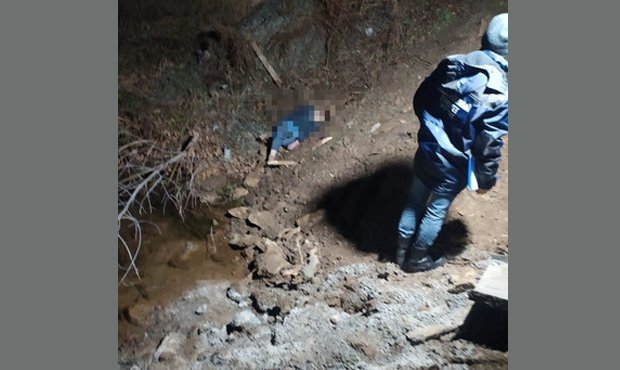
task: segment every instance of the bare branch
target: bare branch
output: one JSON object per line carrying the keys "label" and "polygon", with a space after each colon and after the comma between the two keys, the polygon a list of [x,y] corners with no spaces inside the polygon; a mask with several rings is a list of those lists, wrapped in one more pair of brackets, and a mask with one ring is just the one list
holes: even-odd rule
{"label": "bare branch", "polygon": [[[130,262],[127,267],[119,266],[124,273],[120,280],[121,284],[133,270],[139,280],[141,278],[136,263],[143,241],[141,224],[152,224],[160,234],[162,232],[155,223],[137,219],[132,213],[131,208],[140,215],[154,212],[152,197],[157,197],[165,214],[166,206],[170,201],[183,220],[185,209],[195,202],[199,195],[195,190],[194,183],[196,176],[195,154],[191,149],[194,138],[189,138],[189,143],[184,146],[181,152],[168,150],[154,140],[137,139],[119,147],[118,153],[118,203],[119,211],[117,217],[119,234],[118,238],[128,255]],[[126,221],[134,228],[135,251],[133,253],[127,242],[120,234],[121,226]],[[130,133],[124,133],[124,137],[136,138]]]}
{"label": "bare branch", "polygon": [[185,152],[180,153],[166,162],[162,164],[150,175],[136,187],[126,205],[123,209],[119,214],[117,219],[120,220],[127,212],[129,208],[137,196],[140,192],[155,176],[159,175],[160,171],[164,169],[171,164],[177,162],[183,158],[185,154]]}

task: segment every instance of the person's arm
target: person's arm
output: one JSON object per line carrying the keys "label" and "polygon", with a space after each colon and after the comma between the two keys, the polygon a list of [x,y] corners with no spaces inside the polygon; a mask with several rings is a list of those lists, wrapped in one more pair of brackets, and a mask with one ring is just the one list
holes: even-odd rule
{"label": "person's arm", "polygon": [[506,102],[492,111],[483,113],[480,117],[474,124],[476,131],[476,136],[472,150],[476,164],[476,173],[475,173],[479,188],[483,192],[492,188],[497,183],[497,172],[501,156],[501,149],[503,145],[502,137],[508,133],[508,102]]}

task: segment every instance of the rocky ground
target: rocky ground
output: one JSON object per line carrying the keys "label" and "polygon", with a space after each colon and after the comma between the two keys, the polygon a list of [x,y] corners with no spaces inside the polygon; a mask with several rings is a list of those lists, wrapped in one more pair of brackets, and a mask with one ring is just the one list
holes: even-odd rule
{"label": "rocky ground", "polygon": [[[407,59],[382,70],[378,82],[359,99],[339,109],[331,131],[334,140],[316,148],[317,138],[303,144],[297,151],[282,153],[281,158],[298,162],[296,166],[264,168],[261,154],[237,191],[238,205],[220,212],[215,230],[198,248],[186,243],[176,251],[175,258],[163,257],[173,271],[184,274],[197,252],[206,249],[208,257],[213,269],[235,260],[230,276],[191,275],[182,295],[158,302],[143,292],[119,305],[119,362],[123,369],[308,369],[331,368],[356,369],[445,369],[508,368],[508,352],[496,343],[483,343],[465,335],[462,324],[471,316],[472,302],[467,295],[484,270],[491,254],[508,254],[508,139],[505,146],[498,185],[484,196],[463,191],[454,202],[446,224],[436,244],[436,251],[450,256],[447,265],[427,273],[405,274],[391,261],[396,238],[396,226],[411,177],[412,160],[416,147],[417,119],[412,112],[411,99],[418,84],[444,55],[477,49],[481,29],[492,14],[481,10],[461,20],[457,32],[441,33],[423,43]],[[227,248],[224,262],[220,249]]]}

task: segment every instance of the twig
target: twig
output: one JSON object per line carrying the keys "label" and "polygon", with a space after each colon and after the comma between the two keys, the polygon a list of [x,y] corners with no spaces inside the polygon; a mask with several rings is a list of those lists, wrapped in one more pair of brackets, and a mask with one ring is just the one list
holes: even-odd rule
{"label": "twig", "polygon": [[158,232],[160,235],[162,232],[159,226],[156,224],[150,221],[144,220],[142,220],[138,222],[140,223],[144,223],[154,227]]}
{"label": "twig", "polygon": [[120,280],[121,284],[123,282],[129,273],[132,269],[134,270],[136,275],[141,282],[141,278],[137,267],[135,264],[135,260],[137,257],[139,250],[140,244],[139,242],[138,247],[135,254],[132,255],[132,254],[129,247],[123,238],[119,236],[119,238],[125,247],[130,258],[130,266],[128,267],[123,275]]}
{"label": "twig", "polygon": [[210,236],[212,244],[212,248],[211,249],[215,252],[212,254],[216,254],[217,252],[216,246],[213,234],[213,225],[211,225],[210,228]]}
{"label": "twig", "polygon": [[298,163],[294,161],[280,160],[271,160],[273,161],[268,161],[267,164],[269,166],[290,166],[297,165]]}
{"label": "twig", "polygon": [[156,176],[160,174],[160,171],[164,169],[171,164],[177,162],[183,158],[186,153],[182,152],[177,155],[166,162],[157,167],[155,171],[152,173],[136,187],[131,196],[127,202],[125,206],[121,212],[119,212],[117,220],[120,221],[127,212],[129,208],[137,196],[144,187]]}
{"label": "twig", "polygon": [[300,257],[300,264],[303,264],[305,259],[304,259],[303,255],[301,251],[301,246],[299,240],[300,242],[301,237],[297,237],[295,242],[296,242],[297,249]]}
{"label": "twig", "polygon": [[316,144],[312,147],[312,150],[314,150],[330,141],[334,138],[330,136],[322,139]]}
{"label": "twig", "polygon": [[429,328],[427,333],[423,333],[418,335],[411,335],[407,338],[409,342],[413,345],[417,345],[432,339],[436,339],[442,336],[456,331],[460,328],[460,324],[454,324],[449,326],[443,327],[437,327]]}
{"label": "twig", "polygon": [[447,48],[437,39],[433,40],[442,48],[445,53],[448,53],[449,52]]}
{"label": "twig", "polygon": [[432,66],[432,63],[425,59],[419,56],[415,55],[413,55],[414,57],[415,58],[421,61],[429,66]]}
{"label": "twig", "polygon": [[253,40],[247,36],[246,37],[248,40],[250,45],[255,52],[258,57],[265,68],[272,78],[274,82],[278,87],[282,87],[282,82],[280,78],[271,65],[254,40]]}
{"label": "twig", "polygon": [[146,143],[150,143],[153,141],[151,140],[138,140],[129,143],[123,146],[119,147],[118,151],[119,153],[123,151],[128,148]]}

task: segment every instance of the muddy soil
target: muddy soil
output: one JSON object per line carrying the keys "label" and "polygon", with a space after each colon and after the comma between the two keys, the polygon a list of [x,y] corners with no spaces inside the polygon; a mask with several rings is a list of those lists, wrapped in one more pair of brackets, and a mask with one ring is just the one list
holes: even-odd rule
{"label": "muddy soil", "polygon": [[500,333],[481,342],[467,335],[461,324],[488,314],[473,309],[467,293],[484,270],[490,254],[508,254],[508,139],[504,148],[497,187],[482,196],[465,191],[456,198],[435,248],[450,258],[445,266],[427,273],[405,274],[391,261],[396,241],[396,226],[410,181],[418,122],[412,111],[411,100],[417,86],[443,56],[478,49],[480,31],[494,13],[484,8],[418,46],[411,54],[381,71],[378,83],[356,100],[339,110],[333,141],[313,150],[316,138],[302,145],[297,151],[282,153],[280,158],[299,162],[298,166],[270,168],[256,167],[244,184],[247,191],[235,210],[220,215],[215,252],[209,253],[209,237],[171,236],[148,254],[151,262],[143,261],[146,273],[144,285],[119,288],[119,363],[123,369],[318,369],[323,368],[380,369],[499,369],[508,367],[508,354]]}

